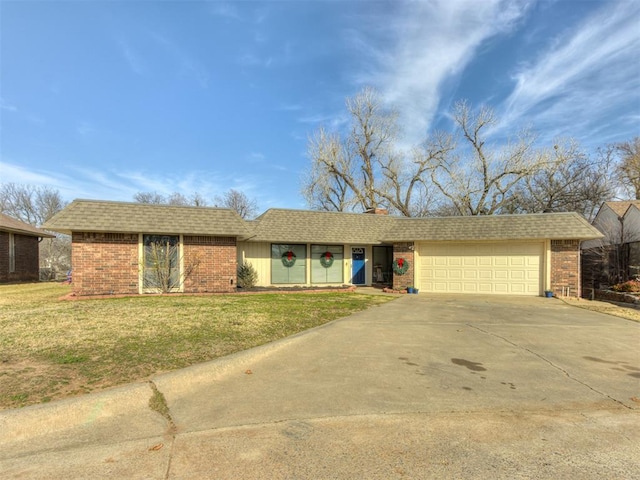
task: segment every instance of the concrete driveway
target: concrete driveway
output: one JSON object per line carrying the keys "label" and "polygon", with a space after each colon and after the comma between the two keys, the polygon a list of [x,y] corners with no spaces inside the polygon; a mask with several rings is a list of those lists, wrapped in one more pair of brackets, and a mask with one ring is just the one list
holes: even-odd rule
{"label": "concrete driveway", "polygon": [[[0,413],[0,468],[3,478],[90,478],[215,479],[468,478],[640,478],[640,323],[575,308],[552,298],[408,295],[392,302],[269,345],[202,365],[156,377],[150,384],[136,384],[61,402]],[[167,409],[161,414],[148,407],[154,391],[163,393]]]}

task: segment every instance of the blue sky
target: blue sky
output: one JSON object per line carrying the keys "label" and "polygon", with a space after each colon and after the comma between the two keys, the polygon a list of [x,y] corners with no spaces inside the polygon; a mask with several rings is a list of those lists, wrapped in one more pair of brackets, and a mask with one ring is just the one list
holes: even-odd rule
{"label": "blue sky", "polygon": [[209,200],[233,187],[256,199],[261,211],[272,207],[305,208],[300,192],[300,178],[310,163],[306,155],[307,137],[321,125],[340,130],[346,123],[344,101],[366,85],[377,88],[387,104],[399,110],[407,144],[420,142],[430,130],[450,128],[449,110],[455,101],[466,98],[473,106],[491,105],[501,120],[496,135],[507,135],[522,127],[532,127],[547,144],[559,136],[576,138],[587,150],[640,136],[640,1],[557,0],[309,1],[0,1],[0,182],[42,185],[58,189],[66,200],[81,198],[130,201],[138,191],[199,193]]}

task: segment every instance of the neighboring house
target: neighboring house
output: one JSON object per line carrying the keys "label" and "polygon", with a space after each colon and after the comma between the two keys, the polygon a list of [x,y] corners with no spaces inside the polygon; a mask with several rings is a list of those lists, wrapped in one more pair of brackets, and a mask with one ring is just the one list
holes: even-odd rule
{"label": "neighboring house", "polygon": [[604,234],[602,238],[584,242],[582,246],[583,252],[583,285],[587,288],[597,288],[605,284],[612,284],[623,281],[640,274],[640,200],[631,200],[629,201],[613,201],[603,203],[591,224]]}
{"label": "neighboring house", "polygon": [[0,283],[26,281],[37,281],[39,277],[39,243],[42,238],[53,238],[54,236],[42,230],[9,216],[0,213]]}
{"label": "neighboring house", "polygon": [[80,200],[76,200],[46,223],[48,229],[72,235],[73,290],[79,295],[102,294],[131,294],[159,291],[150,280],[157,257],[152,247],[159,244],[163,253],[171,251],[171,273],[177,280],[174,290],[184,292],[235,292],[237,264],[249,261],[258,272],[258,287],[388,284],[400,288],[412,285],[424,292],[540,295],[549,288],[558,294],[579,295],[580,244],[582,240],[598,238],[602,235],[577,213],[431,218],[409,218],[389,216],[382,210],[364,214],[277,209],[268,210],[253,221],[244,221],[232,210],[203,207],[188,207]]}

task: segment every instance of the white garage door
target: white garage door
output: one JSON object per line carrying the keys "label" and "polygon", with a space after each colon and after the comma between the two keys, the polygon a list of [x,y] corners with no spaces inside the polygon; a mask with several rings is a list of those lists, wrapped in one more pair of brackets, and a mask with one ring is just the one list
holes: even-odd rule
{"label": "white garage door", "polygon": [[419,253],[418,280],[421,291],[435,293],[474,293],[528,295],[540,295],[542,291],[541,285],[543,258],[543,243],[459,243],[455,244],[435,243],[421,243],[416,246]]}

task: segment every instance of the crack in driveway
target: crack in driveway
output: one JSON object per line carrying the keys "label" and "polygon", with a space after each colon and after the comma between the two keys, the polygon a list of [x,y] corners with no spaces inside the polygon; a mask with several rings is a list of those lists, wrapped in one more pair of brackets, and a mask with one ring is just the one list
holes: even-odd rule
{"label": "crack in driveway", "polygon": [[468,327],[473,328],[485,334],[501,340],[519,349],[527,352],[537,357],[555,369],[561,372],[570,379],[596,393],[613,401],[627,409],[634,410],[621,401],[604,392],[599,391],[590,385],[571,375],[568,371],[557,365],[539,353],[528,348],[513,342],[510,340],[502,336],[481,328],[474,324],[466,323]]}
{"label": "crack in driveway", "polygon": [[157,387],[153,381],[148,381],[153,394],[149,400],[149,408],[159,414],[167,420],[168,425],[167,434],[170,435],[171,440],[164,480],[168,480],[170,475],[171,467],[177,432],[177,428],[170,411],[168,404],[164,395]]}

